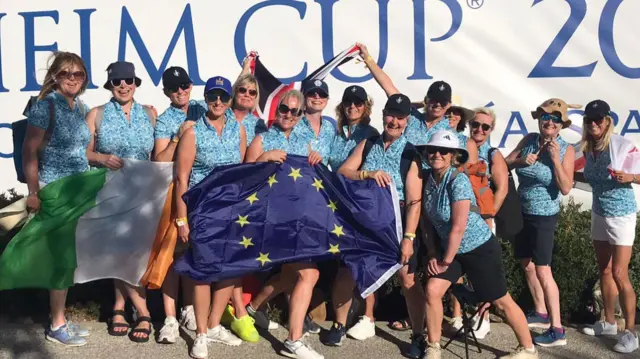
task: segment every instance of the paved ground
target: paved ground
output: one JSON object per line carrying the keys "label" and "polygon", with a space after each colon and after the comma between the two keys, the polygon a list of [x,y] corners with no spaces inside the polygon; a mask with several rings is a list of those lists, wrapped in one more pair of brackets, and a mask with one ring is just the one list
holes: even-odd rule
{"label": "paved ground", "polygon": [[[3,324],[0,328],[0,358],[23,359],[31,358],[38,359],[63,358],[76,359],[147,358],[151,359],[174,358],[188,358],[188,347],[192,342],[193,333],[182,332],[183,341],[173,345],[162,345],[154,343],[137,344],[130,341],[125,337],[117,338],[108,336],[105,323],[90,322],[85,324],[91,331],[90,341],[86,346],[78,348],[67,348],[45,341],[41,325],[30,325]],[[400,351],[405,346],[408,339],[407,332],[399,333],[386,328],[385,324],[379,323],[376,337],[364,342],[349,340],[340,348],[332,348],[321,345],[317,335],[311,336],[307,341],[328,359],[337,358],[343,359],[356,357],[369,359],[378,358],[401,358]],[[616,343],[610,338],[599,339],[587,337],[578,333],[573,329],[569,329],[569,342],[567,346],[540,350],[541,358],[571,359],[576,358],[592,359],[611,358],[640,358],[640,352],[622,356],[614,353],[609,349]],[[253,344],[244,343],[239,347],[233,348],[215,344],[209,345],[209,358],[256,358],[260,359],[283,358],[277,354],[287,334],[286,330],[280,329],[269,333],[262,333],[263,338],[259,343]],[[494,358],[505,354],[516,346],[515,337],[506,325],[493,323],[491,333],[481,342],[482,354],[471,348],[470,358]],[[455,341],[444,353],[442,358],[464,358],[464,343]]]}

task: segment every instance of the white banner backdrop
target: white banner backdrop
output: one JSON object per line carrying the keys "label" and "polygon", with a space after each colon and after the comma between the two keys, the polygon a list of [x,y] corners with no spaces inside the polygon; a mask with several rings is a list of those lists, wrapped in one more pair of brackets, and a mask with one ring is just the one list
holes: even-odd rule
{"label": "white banner backdrop", "polygon": [[[234,80],[240,70],[240,63],[247,51],[256,50],[272,73],[285,81],[302,79],[341,50],[357,41],[367,44],[372,55],[392,78],[399,89],[415,100],[423,99],[430,82],[444,79],[452,85],[455,99],[467,108],[491,104],[499,118],[490,143],[507,154],[528,131],[537,131],[537,123],[531,119],[530,111],[549,97],[559,97],[570,103],[584,104],[599,98],[607,101],[615,112],[616,132],[640,144],[640,115],[637,97],[640,92],[640,49],[637,45],[640,31],[636,23],[640,2],[614,0],[539,0],[292,0],[176,1],[160,3],[148,0],[124,1],[67,0],[63,1],[26,0],[4,2],[0,14],[0,191],[10,188],[25,189],[15,179],[10,123],[19,120],[29,96],[37,94],[46,70],[46,62],[53,49],[72,51],[81,55],[90,67],[92,87],[82,98],[90,107],[109,101],[110,93],[102,88],[108,64],[119,59],[134,62],[142,84],[135,96],[137,101],[153,105],[161,111],[169,104],[161,89],[161,74],[168,66],[179,65],[187,69],[197,85],[192,93],[194,98],[201,98],[202,86],[208,77],[222,75]],[[375,102],[374,114],[378,114],[387,98],[363,65],[352,62],[341,67],[327,78],[331,96],[327,115],[331,115],[346,86],[355,83],[365,87]],[[581,111],[573,111],[574,127],[563,131],[562,136],[572,143],[580,139]],[[580,201],[589,202],[590,194],[575,190],[571,192]],[[381,128],[381,118],[374,115],[374,126]]]}

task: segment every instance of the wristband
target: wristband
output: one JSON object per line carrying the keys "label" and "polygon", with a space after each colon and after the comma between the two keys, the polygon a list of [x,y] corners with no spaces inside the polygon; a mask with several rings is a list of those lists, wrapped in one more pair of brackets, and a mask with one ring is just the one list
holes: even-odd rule
{"label": "wristband", "polygon": [[182,218],[177,218],[176,217],[175,222],[178,227],[180,227],[184,226],[187,222],[187,218],[186,217],[180,217]]}
{"label": "wristband", "polygon": [[373,60],[372,56],[369,55],[364,59],[365,63],[370,60]]}
{"label": "wristband", "polygon": [[402,237],[405,239],[407,239],[411,241],[412,242],[414,241],[415,237],[409,236],[406,234]]}
{"label": "wristband", "polygon": [[38,192],[39,191],[32,191],[28,193],[28,196],[32,196],[33,195],[37,196]]}
{"label": "wristband", "polygon": [[409,232],[405,232],[404,234],[404,238],[405,237],[413,239],[416,238],[416,234],[414,233]]}
{"label": "wristband", "polygon": [[176,135],[172,137],[171,141],[174,143],[178,143],[179,141],[179,136]]}

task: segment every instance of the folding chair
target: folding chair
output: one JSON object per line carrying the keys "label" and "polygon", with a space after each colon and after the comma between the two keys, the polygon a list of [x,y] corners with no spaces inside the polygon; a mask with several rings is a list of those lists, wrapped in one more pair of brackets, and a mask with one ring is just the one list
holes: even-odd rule
{"label": "folding chair", "polygon": [[[474,316],[478,315],[480,319],[475,330],[479,329],[484,319],[484,315],[490,306],[483,310],[484,306],[489,302],[478,303],[479,301],[474,291],[464,284],[455,284],[452,288],[451,292],[459,302],[462,309],[462,315],[463,325],[449,340],[442,349],[446,349],[449,344],[462,332],[464,339],[466,359],[469,359],[469,354],[468,335],[471,334],[479,353],[483,353],[481,349],[472,327],[471,320]],[[467,314],[472,307],[476,307],[474,314],[470,316]]]}

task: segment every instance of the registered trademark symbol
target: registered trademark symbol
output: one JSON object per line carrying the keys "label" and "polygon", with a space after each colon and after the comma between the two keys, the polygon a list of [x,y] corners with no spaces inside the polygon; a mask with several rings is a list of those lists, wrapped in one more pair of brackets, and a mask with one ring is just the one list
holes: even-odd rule
{"label": "registered trademark symbol", "polygon": [[478,9],[482,7],[484,3],[484,0],[467,0],[467,2],[468,6],[472,9]]}

